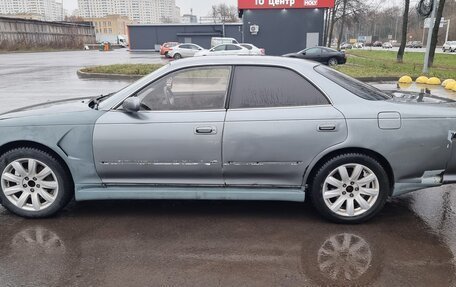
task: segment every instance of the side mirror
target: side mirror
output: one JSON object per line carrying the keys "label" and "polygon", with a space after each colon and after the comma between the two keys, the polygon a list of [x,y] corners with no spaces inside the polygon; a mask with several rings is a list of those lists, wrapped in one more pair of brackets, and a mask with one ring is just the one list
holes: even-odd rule
{"label": "side mirror", "polygon": [[306,55],[306,52],[302,52],[302,55]]}
{"label": "side mirror", "polygon": [[140,110],[141,102],[139,98],[135,97],[130,97],[123,102],[122,106],[125,111],[130,113],[134,113],[139,111]]}

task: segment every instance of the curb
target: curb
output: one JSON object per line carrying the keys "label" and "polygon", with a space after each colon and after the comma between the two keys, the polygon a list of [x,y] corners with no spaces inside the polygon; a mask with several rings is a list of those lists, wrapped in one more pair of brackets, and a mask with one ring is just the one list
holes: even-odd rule
{"label": "curb", "polygon": [[[116,74],[92,73],[82,72],[81,70],[77,70],[77,74],[79,78],[90,79],[97,79],[120,80],[136,80],[141,78],[145,76],[140,75],[136,75]],[[392,81],[397,82],[398,77],[397,76],[393,77],[363,77],[355,78],[363,82],[375,82]]]}
{"label": "curb", "polygon": [[116,74],[94,73],[91,73],[83,72],[79,69],[77,72],[78,77],[84,79],[97,79],[118,80],[137,80],[145,76],[140,75],[136,75]]}

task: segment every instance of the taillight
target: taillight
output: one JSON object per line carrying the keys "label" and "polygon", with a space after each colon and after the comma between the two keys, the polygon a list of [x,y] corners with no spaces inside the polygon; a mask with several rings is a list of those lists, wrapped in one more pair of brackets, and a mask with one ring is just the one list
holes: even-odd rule
{"label": "taillight", "polygon": [[265,49],[264,48],[260,48],[260,51],[261,55],[265,55]]}

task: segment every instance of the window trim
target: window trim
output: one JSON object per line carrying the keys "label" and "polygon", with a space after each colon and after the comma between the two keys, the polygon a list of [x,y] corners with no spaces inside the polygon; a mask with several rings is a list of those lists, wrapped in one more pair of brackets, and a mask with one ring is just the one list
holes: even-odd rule
{"label": "window trim", "polygon": [[[322,89],[316,84],[298,71],[292,68],[283,66],[275,65],[263,65],[241,64],[233,65],[232,72],[229,94],[227,98],[227,102],[226,109],[229,110],[234,110],[239,111],[243,110],[272,109],[286,109],[292,108],[315,107],[319,107],[334,106],[332,101]],[[280,68],[288,70],[296,74],[301,77],[308,82],[324,96],[328,102],[328,104],[320,105],[289,106],[267,107],[260,107],[238,108],[230,108],[231,103],[232,93],[232,87],[234,83],[234,77],[237,67],[255,67],[276,68]]]}
{"label": "window trim", "polygon": [[228,85],[225,96],[225,101],[223,107],[224,108],[210,109],[186,110],[168,110],[152,111],[154,110],[137,111],[141,113],[148,112],[184,112],[207,111],[222,111],[222,110],[226,111],[226,107],[228,102],[230,90],[231,90],[232,79],[233,77],[234,65],[229,64],[227,65],[219,64],[221,65],[203,65],[189,66],[176,69],[169,72],[157,78],[143,86],[126,97],[120,101],[115,105],[108,111],[121,111],[122,106],[123,102],[127,99],[135,96],[142,91],[152,84],[155,83],[171,74],[179,72],[184,70],[188,70],[198,68],[207,68],[226,67],[230,69]]}

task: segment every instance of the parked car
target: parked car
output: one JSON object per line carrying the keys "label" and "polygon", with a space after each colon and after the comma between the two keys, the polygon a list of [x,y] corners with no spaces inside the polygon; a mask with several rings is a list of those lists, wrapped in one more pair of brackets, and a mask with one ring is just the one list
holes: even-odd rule
{"label": "parked car", "polygon": [[364,48],[364,44],[360,42],[358,42],[354,44],[353,47],[356,48],[360,49]]}
{"label": "parked car", "polygon": [[250,51],[246,48],[240,45],[236,44],[223,44],[214,47],[208,50],[203,50],[199,51],[194,55],[197,56],[202,56],[233,55],[249,55]]}
{"label": "parked car", "polygon": [[347,59],[345,52],[335,50],[330,48],[324,47],[315,47],[306,49],[295,53],[286,54],[282,56],[286,57],[297,58],[315,61],[332,66],[339,64],[345,64]]}
{"label": "parked car", "polygon": [[372,46],[375,47],[382,47],[383,43],[380,41],[375,41]]}
{"label": "parked car", "polygon": [[205,49],[200,46],[195,44],[188,43],[184,43],[186,44],[180,44],[174,47],[168,52],[168,56],[171,58],[178,59],[189,57],[193,57],[198,51],[201,51]]}
{"label": "parked car", "polygon": [[13,111],[0,116],[0,201],[5,208],[18,215],[31,218],[51,216],[63,208],[73,197],[77,200],[132,199],[275,200],[303,202],[307,193],[320,213],[330,220],[347,223],[363,222],[375,216],[382,208],[388,197],[400,195],[409,191],[456,182],[456,126],[455,101],[438,97],[390,95],[318,63],[282,57],[227,57],[190,58],[172,62],[116,93],[91,99],[74,99],[34,106]]}
{"label": "parked car", "polygon": [[351,44],[347,43],[342,43],[340,47],[340,49],[346,50],[348,49],[352,49],[353,47]]}
{"label": "parked car", "polygon": [[421,41],[413,41],[410,46],[410,48],[422,48],[423,46],[423,45]]}
{"label": "parked car", "polygon": [[239,44],[237,40],[233,38],[221,37],[212,37],[211,40],[211,48],[212,48],[219,45],[226,44]]}
{"label": "parked car", "polygon": [[382,44],[382,48],[385,49],[392,49],[393,47],[391,43],[390,42],[386,42]]}
{"label": "parked car", "polygon": [[443,52],[456,52],[456,41],[447,41],[443,46],[442,48]]}
{"label": "parked car", "polygon": [[265,49],[256,47],[252,44],[246,43],[241,43],[240,45],[245,48],[249,50],[251,52],[248,54],[253,55],[265,55]]}
{"label": "parked car", "polygon": [[173,49],[173,47],[177,46],[180,43],[176,42],[167,42],[163,44],[162,44],[160,48],[160,55],[167,57],[168,57],[168,53]]}

